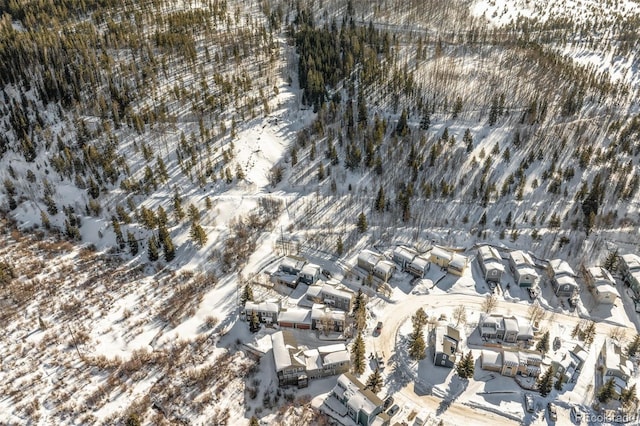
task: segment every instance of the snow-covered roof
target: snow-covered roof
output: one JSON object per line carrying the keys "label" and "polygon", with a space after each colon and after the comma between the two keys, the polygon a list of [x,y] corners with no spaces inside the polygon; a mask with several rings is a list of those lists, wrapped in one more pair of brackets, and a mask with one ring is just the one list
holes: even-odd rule
{"label": "snow-covered roof", "polygon": [[271,277],[276,278],[282,282],[287,283],[295,283],[298,279],[297,275],[288,274],[288,273],[281,271],[276,271]]}
{"label": "snow-covered roof", "polygon": [[494,329],[499,327],[502,317],[503,316],[498,315],[486,314],[482,314],[480,320],[481,325],[485,327],[490,327],[494,328]]}
{"label": "snow-covered roof", "polygon": [[529,323],[524,320],[519,320],[518,323],[518,337],[521,339],[525,338],[530,339],[532,339],[534,335],[533,328]]}
{"label": "snow-covered roof", "polygon": [[503,354],[503,363],[506,365],[519,365],[520,362],[519,357],[517,353],[508,351],[504,351]]}
{"label": "snow-covered roof", "polygon": [[393,257],[396,258],[402,259],[407,262],[411,262],[416,256],[417,254],[418,253],[413,250],[404,246],[397,246],[393,251]]}
{"label": "snow-covered roof", "polygon": [[564,274],[565,275],[560,275],[555,278],[558,285],[559,286],[569,285],[572,287],[577,289],[579,287],[576,281],[572,276]]}
{"label": "snow-covered roof", "polygon": [[595,287],[600,294],[604,293],[608,293],[615,296],[616,297],[620,297],[620,295],[616,287],[606,281],[602,280],[594,282]]}
{"label": "snow-covered roof", "polygon": [[279,372],[293,365],[292,359],[290,355],[289,349],[285,343],[284,335],[282,331],[279,331],[271,335],[273,352],[276,370],[278,372]]}
{"label": "snow-covered roof", "polygon": [[460,342],[460,335],[459,330],[455,327],[444,322],[440,322],[437,327],[435,333],[435,344],[434,342],[436,352],[442,352],[444,344],[444,341],[446,338],[455,340],[456,342]]}
{"label": "snow-covered roof", "polygon": [[353,292],[345,287],[341,288],[325,283],[321,285],[314,285],[310,286],[307,290],[307,296],[312,297],[326,298],[326,296],[332,296],[335,298],[350,299],[354,296]]}
{"label": "snow-covered roof", "polygon": [[436,246],[434,247],[433,247],[430,253],[430,255],[436,257],[444,259],[451,260],[452,256],[452,254],[444,249]]}
{"label": "snow-covered roof", "polygon": [[498,367],[498,368],[502,367],[502,356],[500,352],[488,350],[482,350],[481,353],[482,364],[482,368],[491,367]]}
{"label": "snow-covered roof", "polygon": [[378,262],[374,267],[375,270],[378,271],[384,275],[388,275],[389,274],[395,269],[395,265],[391,262],[384,260]]}
{"label": "snow-covered roof", "polygon": [[531,363],[535,363],[540,364],[542,361],[542,357],[541,355],[537,353],[523,352],[519,352],[519,357],[521,361],[521,362],[529,364]]}
{"label": "snow-covered roof", "polygon": [[555,276],[566,275],[575,277],[576,275],[574,271],[569,264],[565,260],[559,259],[554,259],[548,262],[552,272]]}
{"label": "snow-covered roof", "polygon": [[518,322],[515,318],[505,318],[503,319],[504,323],[504,328],[506,332],[514,332],[518,333],[519,329]]}
{"label": "snow-covered roof", "polygon": [[281,269],[298,270],[302,269],[306,262],[305,259],[293,256],[286,256],[282,261],[279,268]]}
{"label": "snow-covered roof", "polygon": [[346,350],[346,347],[344,343],[340,343],[336,344],[328,345],[318,347],[317,350],[318,350],[320,354],[327,354],[329,353],[342,351]]}
{"label": "snow-covered roof", "polygon": [[530,255],[523,251],[519,250],[515,250],[509,253],[510,259],[515,266],[519,269],[520,266],[528,266],[533,267],[534,263]]}
{"label": "snow-covered roof", "polygon": [[502,272],[506,271],[504,265],[501,261],[492,259],[487,260],[483,262],[486,270],[497,270]]}
{"label": "snow-covered roof", "polygon": [[342,351],[337,351],[326,354],[323,358],[323,365],[327,366],[328,365],[336,364],[350,361],[350,353],[346,350],[340,350]]}
{"label": "snow-covered roof", "polygon": [[252,301],[247,301],[244,308],[246,312],[253,311],[261,312],[278,313],[280,309],[277,303],[273,302],[261,302],[257,303]]}
{"label": "snow-covered roof", "polygon": [[304,351],[305,365],[307,372],[316,370],[320,370],[322,367],[322,359],[317,349],[312,349]]}
{"label": "snow-covered roof", "polygon": [[346,405],[357,413],[361,410],[368,416],[372,415],[375,410],[383,404],[382,400],[369,390],[365,389],[365,386],[349,373],[345,373],[338,377],[338,382],[333,391],[342,399],[346,399],[347,401]]}
{"label": "snow-covered roof", "polygon": [[587,359],[588,355],[588,353],[583,347],[578,344],[576,344],[572,350],[571,349],[570,354],[578,360],[582,362],[583,362]]}
{"label": "snow-covered roof", "polygon": [[425,258],[420,256],[416,256],[412,261],[410,265],[413,269],[425,271],[429,264],[429,260]]}
{"label": "snow-covered roof", "polygon": [[487,262],[491,260],[501,261],[501,257],[498,251],[494,247],[488,246],[480,246],[478,250],[479,258],[486,263]]}
{"label": "snow-covered roof", "polygon": [[328,318],[334,321],[346,321],[346,313],[342,311],[332,310],[324,307],[319,309],[314,307],[311,312],[311,320],[320,320],[326,318]]}
{"label": "snow-covered roof", "polygon": [[640,271],[640,258],[638,255],[634,254],[625,254],[621,256],[620,256],[629,271]]}
{"label": "snow-covered roof", "polygon": [[533,267],[523,266],[517,266],[517,270],[519,275],[522,276],[527,275],[531,276],[535,278],[536,278],[540,277]]}
{"label": "snow-covered roof", "polygon": [[317,285],[312,285],[307,288],[306,294],[308,298],[319,298],[321,294],[323,289],[323,285],[319,285],[315,284]]}
{"label": "snow-covered roof", "polygon": [[602,267],[597,266],[593,267],[587,269],[587,274],[591,280],[595,283],[601,282],[603,283],[607,282],[612,285],[615,283],[615,282],[609,271]]}
{"label": "snow-covered roof", "polygon": [[633,370],[633,365],[631,361],[626,358],[620,345],[612,339],[607,337],[603,345],[603,351],[605,352],[603,358],[604,365],[607,371],[618,371],[627,377],[630,377]]}
{"label": "snow-covered roof", "polygon": [[462,270],[467,266],[468,262],[468,258],[462,255],[458,254],[453,254],[453,255],[448,266],[459,270]]}
{"label": "snow-covered roof", "polygon": [[358,256],[358,262],[363,262],[368,264],[372,267],[380,260],[382,256],[370,250],[366,249],[360,252]]}
{"label": "snow-covered roof", "polygon": [[300,271],[299,274],[302,275],[314,276],[320,273],[321,268],[319,265],[308,263],[310,264],[306,264]]}
{"label": "snow-covered roof", "polygon": [[308,309],[292,308],[288,308],[280,312],[278,316],[278,322],[301,323],[311,323],[311,313]]}

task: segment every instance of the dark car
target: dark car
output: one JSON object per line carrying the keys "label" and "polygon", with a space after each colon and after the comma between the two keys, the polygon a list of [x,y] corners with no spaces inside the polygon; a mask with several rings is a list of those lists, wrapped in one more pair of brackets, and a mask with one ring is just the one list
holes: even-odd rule
{"label": "dark car", "polygon": [[396,404],[395,403],[387,412],[387,414],[391,417],[398,413],[398,412],[400,409],[400,407]]}
{"label": "dark car", "polygon": [[383,326],[383,322],[381,321],[380,320],[377,324],[375,329],[377,333],[381,333],[380,332]]}
{"label": "dark car", "polygon": [[393,403],[394,402],[394,398],[391,396],[390,396],[384,400],[383,409],[383,410],[387,410]]}

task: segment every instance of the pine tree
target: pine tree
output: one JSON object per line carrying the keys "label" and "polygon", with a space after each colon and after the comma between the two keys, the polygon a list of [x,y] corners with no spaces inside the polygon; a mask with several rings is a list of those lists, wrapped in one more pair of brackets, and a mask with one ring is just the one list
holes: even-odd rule
{"label": "pine tree", "polygon": [[428,130],[430,126],[431,122],[430,121],[430,113],[428,108],[425,108],[423,114],[422,119],[421,117],[420,128],[423,130]]}
{"label": "pine tree", "polygon": [[424,338],[424,334],[422,328],[419,324],[414,323],[414,329],[409,339],[409,354],[412,359],[417,360],[424,359],[426,355],[426,344]]}
{"label": "pine tree", "polygon": [[252,416],[250,420],[250,425],[248,426],[260,426],[258,418],[256,416]]}
{"label": "pine tree", "polygon": [[243,291],[240,298],[240,302],[244,307],[246,303],[248,301],[253,301],[254,299],[253,292],[251,286],[247,284],[247,285],[244,286]]}
{"label": "pine tree", "polygon": [[166,212],[162,206],[159,206],[156,212],[156,216],[157,222],[159,226],[166,226],[168,222],[168,218]]}
{"label": "pine tree", "polygon": [[362,374],[365,369],[365,342],[360,331],[357,336],[352,345],[351,352],[351,358],[352,362],[353,370],[356,374]]}
{"label": "pine tree", "polygon": [[542,397],[546,397],[551,391],[553,387],[553,369],[548,367],[544,374],[538,378],[536,383],[539,391]]}
{"label": "pine tree", "polygon": [[294,166],[296,165],[298,161],[297,152],[297,148],[295,147],[293,147],[291,151],[291,165]]}
{"label": "pine tree", "polygon": [[471,134],[471,132],[469,128],[468,127],[465,131],[463,138],[463,143],[465,144],[466,148],[466,152],[469,153],[473,150],[473,138]]}
{"label": "pine tree", "polygon": [[340,256],[343,254],[344,250],[343,241],[341,236],[338,236],[338,240],[336,246],[336,253]]}
{"label": "pine tree", "polygon": [[148,241],[148,255],[149,261],[157,261],[159,257],[158,244],[155,236],[151,236]]}
{"label": "pine tree", "polygon": [[414,326],[423,327],[427,324],[428,320],[428,317],[426,313],[423,308],[419,308],[412,317],[412,322]]}
{"label": "pine tree", "polygon": [[606,403],[614,397],[615,391],[615,383],[613,378],[611,378],[598,390],[597,396],[598,400],[602,403]]}
{"label": "pine tree", "polygon": [[162,241],[164,257],[165,261],[168,262],[172,261],[175,257],[176,251],[175,247],[170,237],[170,236],[167,235]]}
{"label": "pine tree", "polygon": [[358,232],[363,233],[367,231],[368,227],[367,219],[365,214],[363,213],[365,212],[361,212],[358,216],[357,226]]}
{"label": "pine tree", "polygon": [[635,382],[631,387],[632,388],[626,388],[621,391],[620,399],[624,407],[628,407],[630,406],[637,401],[636,392],[637,394],[636,386]]}
{"label": "pine tree", "polygon": [[633,357],[637,354],[640,349],[640,334],[637,334],[629,344],[626,348],[626,352],[629,357]]}
{"label": "pine tree", "polygon": [[559,375],[561,376],[557,379],[555,384],[554,387],[556,390],[561,391],[563,386],[563,377],[565,376]]}
{"label": "pine tree", "polygon": [[116,237],[116,242],[120,250],[124,249],[126,245],[120,225],[116,217],[112,215],[112,224]]}
{"label": "pine tree", "polygon": [[369,376],[366,383],[366,388],[370,389],[374,394],[378,393],[382,387],[383,383],[382,377],[380,369],[377,367]]}
{"label": "pine tree", "polygon": [[611,272],[615,271],[618,263],[618,250],[616,249],[615,251],[611,251],[607,256],[607,257],[604,262],[603,267],[609,271]]}
{"label": "pine tree", "polygon": [[395,131],[396,135],[403,137],[407,135],[409,131],[408,125],[407,122],[407,111],[405,107],[402,112],[397,124],[396,129]]}
{"label": "pine tree", "polygon": [[473,355],[470,350],[466,355],[462,357],[456,366],[456,372],[460,378],[465,379],[472,378],[475,372],[475,361]]}
{"label": "pine tree", "polygon": [[249,323],[250,331],[253,332],[257,332],[260,328],[260,323],[258,315],[255,311],[252,311],[250,316],[249,319]]}
{"label": "pine tree", "polygon": [[138,242],[137,241],[134,234],[130,231],[127,231],[127,241],[131,255],[135,256],[138,254],[139,250]]}
{"label": "pine tree", "polygon": [[175,190],[173,199],[174,211],[176,222],[180,222],[184,217],[185,215],[184,211],[182,207],[182,203],[181,198],[178,192],[177,187]]}
{"label": "pine tree", "polygon": [[190,204],[188,210],[188,215],[191,222],[198,222],[200,219],[200,213],[198,209],[194,204]]}
{"label": "pine tree", "polygon": [[549,340],[550,338],[549,331],[546,331],[538,342],[535,349],[543,354],[546,354],[549,350],[549,345],[550,347]]}
{"label": "pine tree", "polygon": [[207,234],[199,223],[195,222],[191,226],[190,233],[190,237],[197,246],[201,248],[205,245],[208,239]]}
{"label": "pine tree", "polygon": [[385,204],[385,195],[384,190],[382,186],[380,186],[377,195],[374,207],[376,211],[380,212],[384,210]]}
{"label": "pine tree", "polygon": [[325,176],[325,171],[322,162],[320,162],[318,169],[318,180],[320,181],[324,180]]}

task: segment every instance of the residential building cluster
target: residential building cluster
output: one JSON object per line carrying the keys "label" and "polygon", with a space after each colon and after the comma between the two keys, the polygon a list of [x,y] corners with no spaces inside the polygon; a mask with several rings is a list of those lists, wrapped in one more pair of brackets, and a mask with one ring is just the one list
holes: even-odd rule
{"label": "residential building cluster", "polygon": [[293,385],[300,387],[307,387],[309,379],[314,379],[347,372],[350,367],[350,355],[343,343],[324,346],[313,349],[299,348],[293,335],[286,331],[279,331],[271,335],[272,345],[276,374],[280,386]]}

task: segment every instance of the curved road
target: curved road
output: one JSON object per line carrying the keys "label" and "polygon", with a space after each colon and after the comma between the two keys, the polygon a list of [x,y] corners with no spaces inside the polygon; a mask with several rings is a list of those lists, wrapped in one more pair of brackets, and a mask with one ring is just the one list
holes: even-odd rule
{"label": "curved road", "polygon": [[[486,296],[459,294],[444,294],[434,295],[428,294],[415,296],[387,306],[379,317],[386,319],[380,335],[375,341],[376,349],[385,354],[387,364],[390,356],[395,352],[396,334],[399,327],[414,314],[417,309],[423,307],[427,313],[431,310],[451,307],[452,309],[462,304],[469,310],[480,311]],[[521,424],[502,416],[483,410],[475,409],[454,401],[445,412],[448,424],[485,424],[495,421],[501,424],[509,423]],[[417,407],[426,408],[435,413],[438,407],[442,403],[442,399],[432,395],[420,396],[413,391],[413,382],[397,392]],[[501,300],[498,301],[495,312],[506,312],[527,318],[530,304],[518,303]],[[560,321],[572,327],[584,318],[557,313],[552,313],[554,321]],[[609,335],[611,330],[621,328],[620,326],[596,322],[597,334]]]}

